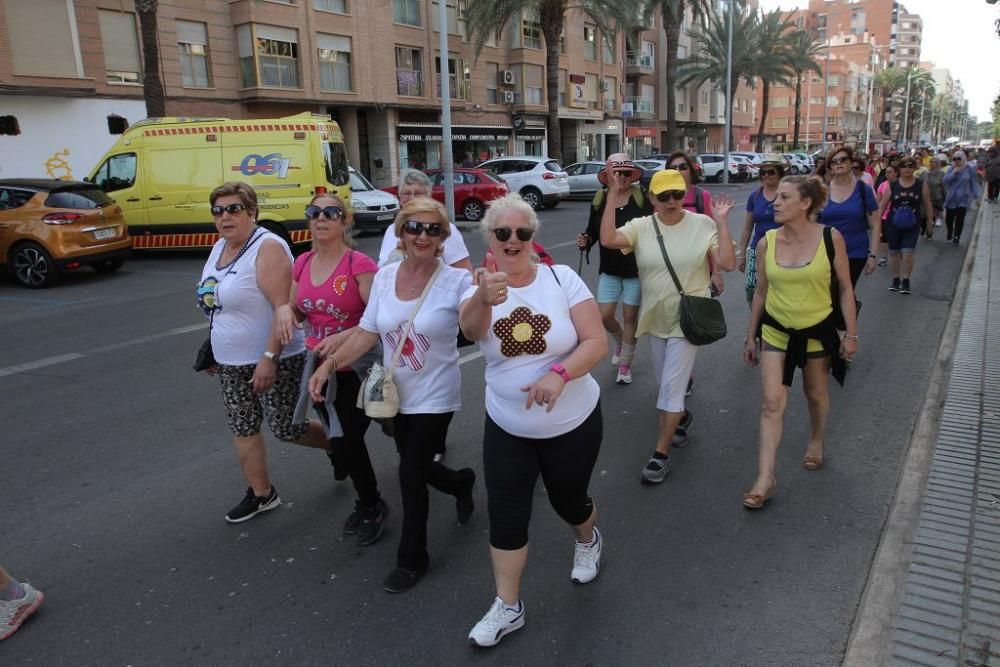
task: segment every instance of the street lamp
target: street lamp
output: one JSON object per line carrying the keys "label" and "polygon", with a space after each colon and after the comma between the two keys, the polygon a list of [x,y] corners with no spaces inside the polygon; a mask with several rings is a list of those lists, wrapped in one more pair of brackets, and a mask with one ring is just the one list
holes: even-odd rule
{"label": "street lamp", "polygon": [[731,145],[732,116],[733,112],[732,93],[732,53],[733,31],[733,16],[735,9],[734,0],[729,0],[727,48],[726,89],[726,105],[724,149],[724,161],[722,173],[722,183],[729,184],[729,169]]}
{"label": "street lamp", "polygon": [[902,145],[898,147],[905,151],[907,143],[907,133],[908,115],[910,102],[911,78],[916,68],[911,66],[908,72],[907,77],[906,96],[904,110],[904,117],[902,131]]}

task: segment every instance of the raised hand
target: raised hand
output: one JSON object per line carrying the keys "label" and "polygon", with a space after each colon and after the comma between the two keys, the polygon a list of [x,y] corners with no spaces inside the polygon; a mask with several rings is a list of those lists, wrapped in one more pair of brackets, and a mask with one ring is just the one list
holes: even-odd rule
{"label": "raised hand", "polygon": [[478,295],[485,304],[492,306],[498,305],[504,303],[507,299],[508,277],[506,273],[502,272],[492,272],[486,268],[480,268],[475,271],[476,283],[479,286]]}

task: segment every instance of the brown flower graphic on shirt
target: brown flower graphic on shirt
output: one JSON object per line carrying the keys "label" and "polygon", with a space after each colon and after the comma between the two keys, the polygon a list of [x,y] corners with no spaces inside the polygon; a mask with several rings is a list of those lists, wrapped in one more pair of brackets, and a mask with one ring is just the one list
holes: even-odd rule
{"label": "brown flower graphic on shirt", "polygon": [[510,315],[495,322],[492,328],[493,333],[501,340],[501,354],[507,357],[514,357],[524,354],[531,354],[538,355],[546,352],[547,346],[544,336],[551,328],[551,321],[548,316],[541,314],[533,314],[529,308],[521,306],[514,309]]}

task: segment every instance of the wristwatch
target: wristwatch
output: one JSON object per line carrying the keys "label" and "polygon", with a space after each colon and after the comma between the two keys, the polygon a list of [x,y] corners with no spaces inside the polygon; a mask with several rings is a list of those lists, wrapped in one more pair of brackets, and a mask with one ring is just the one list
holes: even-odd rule
{"label": "wristwatch", "polygon": [[278,362],[277,361],[279,356],[269,350],[265,350],[263,354],[267,358],[272,361]]}
{"label": "wristwatch", "polygon": [[556,373],[561,376],[565,383],[569,383],[571,379],[570,375],[562,365],[557,363],[550,366],[549,370]]}

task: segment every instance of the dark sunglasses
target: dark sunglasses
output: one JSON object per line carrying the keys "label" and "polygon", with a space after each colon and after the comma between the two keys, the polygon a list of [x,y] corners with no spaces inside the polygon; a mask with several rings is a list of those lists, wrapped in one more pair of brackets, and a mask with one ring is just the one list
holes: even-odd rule
{"label": "dark sunglasses", "polygon": [[314,205],[306,206],[305,212],[306,216],[311,219],[314,219],[319,217],[321,213],[329,220],[334,220],[343,218],[344,214],[344,210],[340,207],[331,205],[322,208]]}
{"label": "dark sunglasses", "polygon": [[774,176],[778,175],[779,171],[772,169],[760,169],[759,173],[761,177],[768,176]]}
{"label": "dark sunglasses", "polygon": [[830,160],[830,165],[838,165],[850,162],[850,158],[844,156],[836,157]]}
{"label": "dark sunglasses", "polygon": [[418,236],[422,233],[426,233],[427,237],[438,237],[442,235],[443,231],[441,224],[437,223],[425,223],[413,220],[407,220],[401,229],[406,233],[413,236]]}
{"label": "dark sunglasses", "polygon": [[908,163],[901,163],[900,166],[901,169],[914,169],[915,167],[914,163],[910,163],[906,162]]}
{"label": "dark sunglasses", "polygon": [[671,165],[667,168],[674,169],[680,171],[685,171],[689,170],[689,165],[686,163],[680,163],[675,165]]}
{"label": "dark sunglasses", "polygon": [[956,157],[952,159],[955,162],[961,162],[964,160],[960,157]]}
{"label": "dark sunglasses", "polygon": [[219,216],[223,214],[223,212],[227,212],[231,214],[235,214],[248,208],[243,203],[234,203],[226,206],[217,205],[211,206],[211,212],[213,216]]}
{"label": "dark sunglasses", "polygon": [[659,193],[655,195],[658,202],[666,202],[672,199],[677,201],[681,201],[686,197],[686,192],[682,190],[672,190]]}
{"label": "dark sunglasses", "polygon": [[534,230],[530,228],[524,227],[513,229],[505,227],[498,227],[491,230],[498,241],[505,242],[511,238],[512,234],[516,234],[517,239],[523,242],[527,242],[531,240],[534,234]]}

